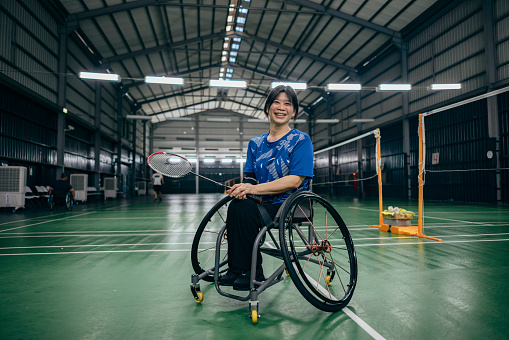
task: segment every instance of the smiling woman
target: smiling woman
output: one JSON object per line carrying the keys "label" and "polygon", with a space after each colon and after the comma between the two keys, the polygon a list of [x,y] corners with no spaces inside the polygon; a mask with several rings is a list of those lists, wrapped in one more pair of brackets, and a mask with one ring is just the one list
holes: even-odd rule
{"label": "smiling woman", "polygon": [[[244,170],[244,182],[235,185],[227,191],[230,196],[236,198],[229,206],[227,219],[228,241],[228,253],[233,255],[228,257],[229,270],[220,280],[220,284],[233,286],[235,290],[249,290],[251,266],[251,252],[255,239],[262,224],[259,213],[258,206],[250,200],[245,200],[247,195],[263,196],[263,207],[273,220],[283,201],[296,191],[308,190],[310,180],[313,176],[313,148],[310,137],[301,131],[289,127],[289,121],[297,115],[299,105],[296,93],[290,86],[281,85],[274,88],[269,94],[265,104],[264,111],[270,122],[270,131],[249,141],[246,163]],[[264,280],[261,255],[258,250],[257,259],[256,278],[260,281]]]}

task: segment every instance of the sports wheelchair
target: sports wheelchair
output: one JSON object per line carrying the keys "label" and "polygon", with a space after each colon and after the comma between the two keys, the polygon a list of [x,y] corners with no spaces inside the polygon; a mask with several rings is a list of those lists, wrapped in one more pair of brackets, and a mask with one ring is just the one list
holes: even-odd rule
{"label": "sports wheelchair", "polygon": [[74,203],[73,197],[71,192],[69,191],[52,190],[51,193],[48,198],[48,206],[50,210],[51,211],[55,210],[57,206],[64,206],[68,211],[72,211]]}
{"label": "sports wheelchair", "polygon": [[[316,194],[308,191],[298,191],[289,196],[281,206],[273,222],[264,207],[259,207],[263,224],[253,245],[250,284],[250,290],[247,296],[241,296],[225,290],[230,289],[219,285],[219,279],[228,269],[226,217],[229,203],[233,198],[227,196],[220,200],[205,216],[199,226],[194,238],[191,251],[191,261],[195,273],[191,275],[191,290],[196,302],[201,303],[205,296],[200,288],[200,281],[214,282],[217,292],[221,295],[241,301],[249,301],[249,315],[255,325],[260,315],[259,294],[269,287],[284,280],[284,273],[291,278],[298,290],[306,300],[319,309],[329,312],[339,311],[348,304],[353,295],[357,279],[357,260],[351,236],[344,222],[332,205]],[[257,253],[258,249],[264,254],[283,259],[283,263],[263,282],[256,281]]]}

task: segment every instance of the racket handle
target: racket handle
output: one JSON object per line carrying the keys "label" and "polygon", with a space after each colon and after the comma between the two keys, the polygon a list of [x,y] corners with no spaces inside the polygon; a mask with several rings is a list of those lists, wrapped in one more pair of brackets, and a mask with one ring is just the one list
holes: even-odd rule
{"label": "racket handle", "polygon": [[262,197],[254,195],[249,194],[247,195],[246,196],[246,197],[254,201],[259,204],[263,203],[262,202]]}

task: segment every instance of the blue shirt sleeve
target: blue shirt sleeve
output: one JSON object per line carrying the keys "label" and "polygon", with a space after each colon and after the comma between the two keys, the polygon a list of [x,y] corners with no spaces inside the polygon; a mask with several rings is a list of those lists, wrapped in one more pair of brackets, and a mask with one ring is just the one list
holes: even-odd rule
{"label": "blue shirt sleeve", "polygon": [[301,134],[305,137],[296,144],[291,156],[289,171],[289,175],[294,175],[303,176],[311,178],[313,177],[313,167],[314,155],[313,146],[310,138],[307,134],[303,133]]}
{"label": "blue shirt sleeve", "polygon": [[243,172],[246,173],[254,173],[255,169],[254,164],[255,158],[252,152],[254,146],[256,146],[256,145],[252,139],[251,139],[248,144],[247,152],[246,161]]}

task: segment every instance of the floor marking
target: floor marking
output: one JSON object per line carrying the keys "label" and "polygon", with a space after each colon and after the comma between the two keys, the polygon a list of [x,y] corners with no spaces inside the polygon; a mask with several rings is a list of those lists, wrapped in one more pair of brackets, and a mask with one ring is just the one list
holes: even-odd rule
{"label": "floor marking", "polygon": [[164,252],[190,252],[190,250],[188,249],[175,250],[163,249],[159,250],[155,249],[156,250],[124,250],[102,251],[91,251],[69,252],[63,252],[41,253],[29,253],[7,254],[0,254],[0,256],[19,256],[40,255],[57,255],[80,254],[98,254],[121,253],[129,253]]}
{"label": "floor marking", "polygon": [[499,239],[495,240],[460,240],[444,241],[440,242],[434,241],[412,242],[408,242],[400,243],[395,242],[379,244],[364,244],[354,245],[355,248],[359,247],[374,246],[382,246],[403,245],[412,245],[433,244],[438,244],[459,243],[467,243],[486,242],[490,242],[509,241],[509,239]]}
{"label": "floor marking", "polygon": [[362,328],[371,336],[375,339],[380,340],[385,339],[384,337],[377,332],[370,326],[353,312],[347,307],[343,308],[343,310],[344,314],[346,314],[355,322]]}
{"label": "floor marking", "polygon": [[[341,310],[348,316],[373,338],[379,340],[384,340],[386,339],[382,336],[364,321],[353,312],[346,307]],[[327,290],[306,273],[304,273],[310,282],[311,281],[325,296],[329,295],[330,299],[334,298],[334,299],[338,300]]]}
{"label": "floor marking", "polygon": [[37,246],[15,247],[0,247],[0,250],[19,249],[34,249],[57,248],[69,248],[92,247],[108,247],[131,246],[143,246],[166,245],[192,245],[192,242],[181,243],[146,243],[124,244],[97,244],[75,245],[65,245],[43,246]]}
{"label": "floor marking", "polygon": [[[40,216],[38,217],[30,218],[26,219],[18,220],[9,221],[9,222],[0,223],[0,225],[4,225],[14,223],[28,221],[32,220],[37,219],[47,218],[49,216]],[[58,214],[53,214],[53,216],[66,214],[68,213],[60,213]]]}
{"label": "floor marking", "polygon": [[0,230],[0,233],[3,233],[1,232],[17,229],[24,228],[41,224],[49,223],[51,222],[63,220],[73,218],[79,216],[95,213],[93,212],[87,212],[89,213],[85,213],[77,215],[67,217],[63,218],[40,222],[23,226],[13,228],[2,230]]}

